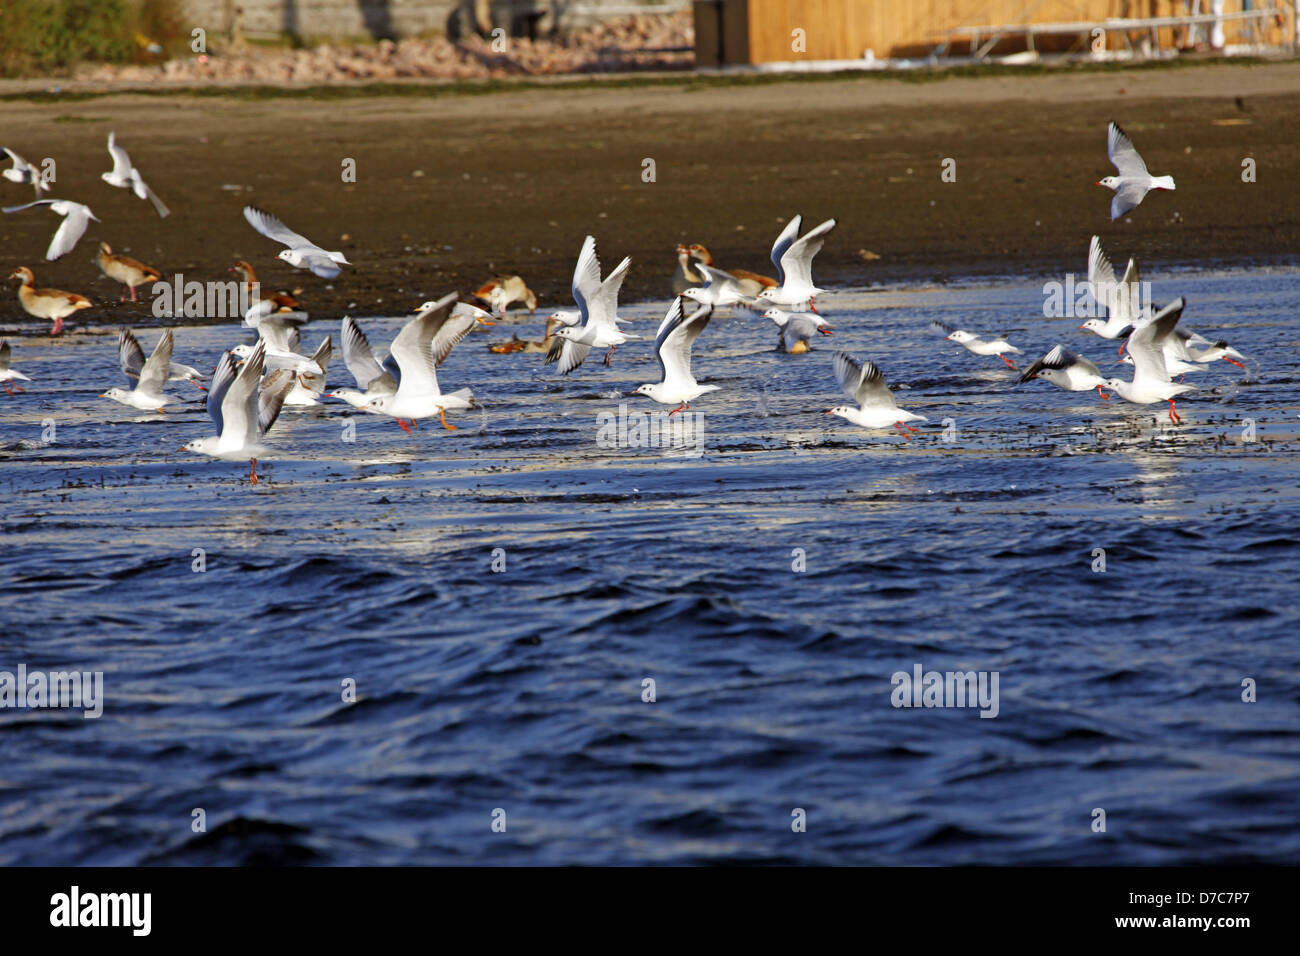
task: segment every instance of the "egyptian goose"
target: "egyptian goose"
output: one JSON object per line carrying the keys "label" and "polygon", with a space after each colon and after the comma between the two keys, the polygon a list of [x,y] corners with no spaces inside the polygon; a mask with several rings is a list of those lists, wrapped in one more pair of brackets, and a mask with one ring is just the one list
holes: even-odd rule
{"label": "egyptian goose", "polygon": [[508,341],[489,344],[487,349],[495,354],[532,353],[544,353],[550,350],[553,339],[553,329],[562,323],[560,319],[553,315],[547,318],[545,328],[545,336],[543,340],[532,340],[522,339],[516,334]]}
{"label": "egyptian goose", "polygon": [[[113,253],[108,243],[100,242],[99,253],[96,260],[99,267],[105,275],[129,289],[132,302],[137,302],[136,286],[148,282],[156,282],[161,280],[161,274],[156,270],[147,266],[133,258]],[[125,300],[126,293],[124,290],[119,299],[120,302]]]}
{"label": "egyptian goose", "polygon": [[674,295],[680,295],[688,288],[704,284],[708,281],[699,273],[693,270],[690,251],[684,244],[678,243],[676,249],[678,264],[672,280],[672,290]]}
{"label": "egyptian goose", "polygon": [[530,314],[534,313],[537,305],[536,296],[526,285],[519,275],[498,275],[473,293],[474,297],[487,302],[499,315],[503,315],[508,306],[517,302],[524,302],[528,307]]}
{"label": "egyptian goose", "polygon": [[50,335],[57,335],[62,332],[64,319],[78,310],[92,307],[92,301],[83,296],[54,289],[38,289],[34,287],[34,274],[28,267],[19,267],[8,277],[20,279],[21,283],[18,292],[20,302],[24,310],[32,316],[54,321]]}
{"label": "egyptian goose", "polygon": [[[263,316],[287,308],[299,308],[298,300],[284,290],[268,295],[261,294],[261,285],[257,278],[257,273],[252,271],[252,266],[242,259],[225,271],[236,273],[243,285],[240,291],[247,302],[253,302],[253,286],[257,287],[256,303],[251,307],[244,319],[248,321],[248,315]],[[295,289],[295,294],[300,290]]]}
{"label": "egyptian goose", "polygon": [[756,297],[764,289],[778,286],[777,280],[742,269],[732,270],[718,266],[707,248],[697,243],[688,247],[689,256],[706,266],[728,272],[737,279],[742,293],[750,297]]}

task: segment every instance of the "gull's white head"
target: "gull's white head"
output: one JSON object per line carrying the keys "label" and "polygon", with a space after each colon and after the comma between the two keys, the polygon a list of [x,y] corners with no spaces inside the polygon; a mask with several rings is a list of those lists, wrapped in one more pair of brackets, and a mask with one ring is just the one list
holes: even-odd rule
{"label": "gull's white head", "polygon": [[230,349],[231,353],[241,360],[247,360],[252,354],[254,347],[244,343],[241,343]]}
{"label": "gull's white head", "polygon": [[642,384],[635,389],[634,394],[644,395],[653,399],[660,388],[658,384]]}
{"label": "gull's white head", "polygon": [[1086,320],[1079,328],[1082,330],[1090,331],[1101,334],[1107,323],[1100,319],[1094,318]]}
{"label": "gull's white head", "polygon": [[211,436],[197,439],[187,443],[180,449],[184,451],[209,455],[214,455],[220,441],[219,437]]}
{"label": "gull's white head", "polygon": [[851,406],[841,405],[827,410],[826,414],[833,415],[850,420],[853,413],[858,411]]}
{"label": "gull's white head", "polygon": [[784,326],[788,321],[791,315],[780,308],[771,308],[764,311],[761,316],[772,320],[780,326]]}
{"label": "gull's white head", "polygon": [[963,330],[955,330],[944,338],[960,343],[966,343],[974,340],[975,336],[967,331]]}
{"label": "gull's white head", "polygon": [[363,407],[367,410],[379,413],[386,413],[388,408],[392,403],[395,396],[391,395],[381,395],[370,399]]}
{"label": "gull's white head", "polygon": [[758,299],[768,302],[776,302],[778,293],[777,289],[773,288],[765,288],[758,294]]}
{"label": "gull's white head", "polygon": [[294,250],[290,249],[285,249],[277,254],[277,258],[287,262],[292,265],[297,266],[301,265],[303,260],[301,254]]}
{"label": "gull's white head", "polygon": [[690,299],[703,304],[707,304],[708,298],[704,290],[696,287],[691,287],[686,289],[681,293],[682,297]]}
{"label": "gull's white head", "polygon": [[562,326],[554,331],[553,335],[556,337],[571,340],[577,340],[581,334],[581,330],[570,326]]}
{"label": "gull's white head", "polygon": [[337,389],[333,391],[324,393],[324,397],[340,399],[357,408],[362,408],[366,406],[369,400],[363,393],[354,389]]}
{"label": "gull's white head", "polygon": [[99,396],[109,398],[116,401],[126,401],[127,397],[131,392],[129,390],[118,387],[112,387]]}
{"label": "gull's white head", "polygon": [[1113,190],[1115,190],[1119,188],[1121,184],[1118,178],[1114,176],[1107,176],[1097,182],[1096,185],[1104,186]]}

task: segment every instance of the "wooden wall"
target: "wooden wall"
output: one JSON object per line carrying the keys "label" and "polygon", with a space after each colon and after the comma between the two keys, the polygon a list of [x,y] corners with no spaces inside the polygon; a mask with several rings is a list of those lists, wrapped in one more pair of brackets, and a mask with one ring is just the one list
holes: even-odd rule
{"label": "wooden wall", "polygon": [[[722,0],[722,9],[744,5],[748,22],[748,54],[727,62],[858,59],[870,48],[877,58],[925,57],[942,39],[935,33],[952,27],[1101,20],[1110,17],[1166,16],[1186,12],[1186,0]],[[1035,43],[1041,51],[1065,50],[1080,43],[1078,36],[1041,37]],[[1247,42],[1242,24],[1231,22],[1223,24],[1228,43]],[[1023,38],[1005,40],[995,52],[1004,53],[1026,49]],[[793,48],[795,29],[804,30],[805,52],[796,52]],[[1167,29],[1160,32],[1160,44],[1167,48],[1175,43],[1174,31]],[[1285,31],[1274,28],[1270,42],[1281,42],[1291,31],[1289,20]],[[1225,12],[1242,10],[1242,0],[1226,0]],[[949,52],[965,55],[969,45],[957,42]],[[1256,5],[1283,6],[1282,0],[1256,0]],[[1111,49],[1120,48],[1117,33],[1108,41]],[[1209,0],[1202,0],[1203,12],[1208,12]]]}

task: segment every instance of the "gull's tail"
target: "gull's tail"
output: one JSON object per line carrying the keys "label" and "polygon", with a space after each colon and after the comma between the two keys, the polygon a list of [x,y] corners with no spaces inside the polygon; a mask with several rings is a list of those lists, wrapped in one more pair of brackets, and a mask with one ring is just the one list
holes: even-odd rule
{"label": "gull's tail", "polygon": [[1166,175],[1167,176],[1156,177],[1153,179],[1151,188],[1155,189],[1170,190],[1175,190],[1175,183],[1173,177]]}

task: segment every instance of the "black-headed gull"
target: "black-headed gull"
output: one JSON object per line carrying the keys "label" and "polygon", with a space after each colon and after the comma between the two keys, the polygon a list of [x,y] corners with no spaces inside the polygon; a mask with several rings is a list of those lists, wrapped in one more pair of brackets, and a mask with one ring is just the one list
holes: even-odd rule
{"label": "black-headed gull", "polygon": [[1102,389],[1108,382],[1095,364],[1080,354],[1058,344],[1041,358],[1030,365],[1020,376],[1018,382],[1024,383],[1036,378],[1041,378],[1067,391],[1087,391],[1095,388],[1103,399],[1110,398]]}
{"label": "black-headed gull", "polygon": [[[128,379],[137,384],[147,363],[142,349],[133,333],[124,329],[119,336],[119,364]],[[178,363],[169,360],[166,375],[166,381],[187,381],[199,388],[206,391],[204,375],[196,368]]]}
{"label": "black-headed gull", "polygon": [[762,317],[771,319],[779,328],[777,349],[790,354],[801,354],[810,351],[810,342],[814,334],[832,335],[833,329],[820,315],[812,313],[792,313],[771,307],[762,313]]}
{"label": "black-headed gull", "polygon": [[738,279],[730,273],[702,264],[697,264],[696,268],[706,281],[704,285],[691,287],[684,290],[681,295],[699,304],[711,307],[722,307],[738,304],[750,304],[751,300],[742,290]]}
{"label": "black-headed gull", "polygon": [[772,278],[743,269],[725,269],[716,263],[713,256],[707,248],[701,244],[695,243],[686,248],[691,258],[708,267],[725,271],[737,280],[741,293],[748,297],[756,297],[763,289],[776,287],[779,283]]}
{"label": "black-headed gull", "polygon": [[100,222],[87,205],[67,200],[41,199],[22,205],[3,208],[3,212],[8,213],[16,212],[37,206],[47,206],[54,212],[63,217],[63,221],[53,236],[46,253],[46,261],[54,261],[73,249],[87,229],[90,220]]}
{"label": "black-headed gull", "polygon": [[931,328],[945,333],[945,338],[961,345],[973,354],[984,356],[995,355],[1011,369],[1016,369],[1014,362],[1006,358],[1004,353],[1022,354],[1022,350],[1008,343],[1009,332],[1003,333],[992,339],[985,340],[970,332],[954,327],[937,319],[931,321]]}
{"label": "black-headed gull", "polygon": [[1244,369],[1246,357],[1223,340],[1212,341],[1204,336],[1189,329],[1175,328],[1172,335],[1166,340],[1166,355],[1168,356],[1172,350],[1175,356],[1185,362],[1204,364],[1221,359]]}
{"label": "black-headed gull", "polygon": [[113,169],[100,175],[103,180],[114,187],[131,189],[138,198],[150,200],[161,219],[169,216],[169,209],[144,181],[139,172],[132,164],[126,150],[115,143],[115,132],[109,131],[107,143],[107,148],[113,162]]}
{"label": "black-headed gull", "polygon": [[833,367],[841,388],[846,395],[858,402],[858,408],[844,404],[830,409],[825,413],[838,416],[864,428],[881,429],[892,426],[906,439],[910,440],[909,432],[914,433],[919,430],[907,425],[909,421],[928,420],[926,416],[906,411],[899,407],[880,369],[870,360],[859,361],[844,352],[836,352],[833,361]]}
{"label": "black-headed gull", "polygon": [[572,293],[583,321],[581,326],[565,326],[554,331],[555,340],[545,360],[547,364],[559,361],[559,374],[567,374],[584,362],[592,348],[607,348],[604,365],[610,365],[613,349],[627,341],[638,337],[621,331],[617,323],[618,294],[631,263],[631,258],[624,258],[603,280],[594,237],[587,235],[584,240],[572,279]]}
{"label": "black-headed gull", "polygon": [[284,398],[285,406],[303,407],[321,404],[319,400],[324,389],[328,364],[333,355],[332,339],[328,334],[310,357],[310,361],[322,370],[320,374],[305,372],[295,375],[293,386]]}
{"label": "black-headed gull", "polygon": [[319,277],[330,279],[337,277],[340,273],[339,264],[351,265],[341,252],[325,250],[287,227],[283,222],[273,215],[250,205],[244,207],[243,212],[246,219],[259,233],[288,247],[277,256],[295,267],[309,270]]}
{"label": "black-headed gull", "polygon": [[467,314],[455,315],[454,310],[458,295],[451,293],[422,311],[405,325],[392,342],[391,355],[401,372],[395,393],[372,396],[365,406],[366,410],[391,416],[409,433],[419,419],[437,416],[445,429],[456,430],[446,421],[445,412],[472,408],[473,394],[468,388],[451,393],[442,393],[435,369],[446,357],[454,346],[472,330],[477,321],[475,316]]}
{"label": "black-headed gull", "polygon": [[1090,331],[1104,338],[1111,339],[1128,336],[1142,316],[1143,306],[1140,297],[1139,271],[1135,259],[1129,258],[1123,277],[1117,280],[1113,265],[1103,251],[1099,236],[1093,235],[1089,249],[1088,280],[1095,303],[1107,309],[1107,319],[1091,318],[1081,324],[1080,329]]}
{"label": "black-headed gull", "polygon": [[20,282],[18,293],[20,303],[25,311],[34,317],[51,320],[53,324],[50,335],[58,335],[62,332],[65,318],[80,310],[92,307],[92,302],[87,298],[77,294],[49,288],[39,289],[34,286],[34,275],[31,269],[26,267],[19,267],[8,277],[12,279],[17,278]]}
{"label": "black-headed gull", "polygon": [[33,185],[38,199],[42,191],[48,192],[51,188],[39,169],[26,161],[16,153],[0,146],[0,160],[9,159],[12,164],[10,168],[0,172],[3,177],[11,182]]}
{"label": "black-headed gull", "polygon": [[165,329],[148,360],[141,365],[135,365],[137,357],[144,354],[131,331],[123,330],[119,336],[119,360],[122,371],[129,381],[135,380],[134,388],[126,389],[115,387],[109,389],[100,396],[140,410],[152,410],[161,413],[164,406],[179,401],[173,396],[164,394],[163,390],[170,377],[171,357],[173,350],[173,330]]}
{"label": "black-headed gull", "polygon": [[326,395],[346,401],[351,406],[380,414],[377,410],[366,408],[371,399],[381,395],[393,395],[397,390],[401,372],[397,363],[390,354],[381,360],[369,343],[368,339],[356,321],[350,317],[343,317],[341,339],[345,365],[357,383],[358,389],[336,389]]}
{"label": "black-headed gull", "polygon": [[237,373],[233,355],[228,352],[223,354],[215,372],[206,407],[217,428],[218,435],[193,440],[180,449],[229,461],[250,460],[250,485],[258,484],[257,463],[269,450],[263,443],[264,436],[277,419],[285,397],[293,385],[292,375],[282,370],[274,371],[262,379],[264,342],[259,342]]}
{"label": "black-headed gull", "polygon": [[19,380],[31,381],[30,377],[13,368],[11,364],[11,348],[8,341],[0,340],[0,383],[11,396],[16,391],[26,391],[15,383]]}
{"label": "black-headed gull", "polygon": [[[259,344],[265,343],[263,366],[270,371],[284,369],[296,375],[309,375],[324,376],[325,370],[298,350],[298,329],[308,322],[307,313],[285,309],[268,315],[246,317],[244,322],[258,330]],[[241,344],[230,350],[238,359],[247,360],[253,351],[253,346]]]}
{"label": "black-headed gull", "polygon": [[1108,156],[1120,175],[1105,177],[1096,183],[1115,191],[1111,205],[1111,220],[1116,219],[1140,205],[1149,190],[1175,190],[1175,180],[1169,175],[1153,177],[1128,136],[1116,123],[1111,122],[1108,131]]}
{"label": "black-headed gull", "polygon": [[131,257],[114,253],[108,243],[100,242],[96,261],[103,274],[124,286],[119,301],[124,301],[128,289],[133,302],[138,301],[136,287],[142,284],[159,281],[162,275],[156,270]]}
{"label": "black-headed gull", "polygon": [[1169,414],[1171,423],[1182,422],[1176,411],[1174,399],[1179,395],[1195,388],[1192,384],[1173,384],[1164,356],[1164,340],[1172,334],[1185,306],[1185,300],[1180,297],[1140,325],[1128,339],[1128,350],[1134,366],[1134,376],[1131,382],[1113,378],[1107,381],[1107,386],[1125,400],[1137,404],[1151,404],[1163,401],[1169,401]]}
{"label": "black-headed gull", "polygon": [[691,355],[693,343],[709,322],[713,309],[708,306],[699,306],[688,316],[684,312],[683,297],[675,297],[657,332],[656,339],[656,355],[662,371],[660,382],[640,385],[635,391],[661,404],[678,406],[669,415],[689,408],[689,402],[702,395],[720,389],[714,385],[699,385],[691,372]]}
{"label": "black-headed gull", "polygon": [[815,311],[815,298],[823,291],[815,286],[812,277],[812,260],[824,245],[825,237],[836,225],[836,219],[828,219],[800,237],[798,233],[802,223],[802,215],[796,215],[790,220],[773,245],[770,258],[779,271],[780,286],[764,289],[757,297],[764,302],[778,306]]}

